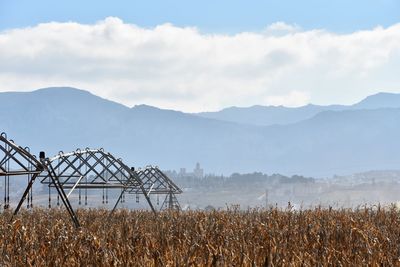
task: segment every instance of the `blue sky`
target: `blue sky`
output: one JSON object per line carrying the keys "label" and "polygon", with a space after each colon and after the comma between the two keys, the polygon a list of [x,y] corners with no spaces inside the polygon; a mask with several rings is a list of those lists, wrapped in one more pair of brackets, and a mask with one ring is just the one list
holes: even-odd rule
{"label": "blue sky", "polygon": [[254,1],[220,0],[184,1],[173,0],[155,1],[116,1],[86,0],[82,1],[74,0],[65,1],[43,0],[0,0],[0,30],[37,25],[39,23],[54,21],[62,22],[71,21],[82,23],[92,23],[110,16],[118,17],[127,23],[135,24],[144,27],[151,27],[168,22],[178,26],[195,26],[204,32],[227,33],[234,33],[244,31],[254,31],[261,30],[269,24],[279,21],[298,25],[305,29],[325,29],[329,31],[344,33],[365,29],[369,29],[378,25],[386,27],[400,21],[400,0],[338,0],[334,1],[316,0],[300,1],[296,0]]}

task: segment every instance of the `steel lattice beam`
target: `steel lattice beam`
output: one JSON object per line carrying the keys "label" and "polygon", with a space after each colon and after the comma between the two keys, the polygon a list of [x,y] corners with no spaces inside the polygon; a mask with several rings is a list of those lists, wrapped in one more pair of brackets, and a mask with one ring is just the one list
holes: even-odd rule
{"label": "steel lattice beam", "polygon": [[[138,169],[136,172],[137,175],[143,183],[143,187],[148,194],[167,194],[171,192],[178,194],[182,193],[182,190],[166,175],[157,167],[152,166],[148,166],[143,169]],[[133,193],[141,193],[137,189],[133,188],[128,192]]]}
{"label": "steel lattice beam", "polygon": [[[176,197],[176,194],[181,194],[182,190],[166,175],[157,167],[153,166],[147,166],[146,168],[137,170],[136,173],[142,182],[144,190],[148,196],[151,195],[167,195],[161,207],[161,210],[166,209],[181,209]],[[127,193],[136,194],[140,194],[144,191],[140,191],[134,188],[130,188]]]}
{"label": "steel lattice beam", "polygon": [[35,180],[43,171],[48,170],[49,173],[49,180],[56,188],[59,195],[71,217],[76,227],[79,227],[79,223],[66,196],[61,186],[59,186],[57,178],[53,176],[47,167],[46,160],[44,157],[44,153],[41,153],[42,157],[38,160],[29,152],[29,148],[19,146],[12,141],[7,139],[7,135],[5,133],[1,133],[0,138],[0,176],[4,176],[6,181],[5,192],[5,208],[9,207],[9,176],[15,176],[28,175],[28,184],[14,212],[13,217],[17,214],[30,191]]}
{"label": "steel lattice beam", "polygon": [[171,191],[171,192],[167,194],[164,200],[160,209],[161,210],[181,210],[181,209],[180,205],[177,199],[175,194]]}
{"label": "steel lattice beam", "polygon": [[[30,154],[29,150],[30,149],[26,147],[24,148],[14,143],[13,140],[8,140],[6,133],[1,133],[0,138],[0,176],[14,176],[32,174],[39,174],[44,169],[40,161],[37,160],[34,156]],[[9,167],[11,163],[13,166]]]}
{"label": "steel lattice beam", "polygon": [[[114,212],[124,193],[128,190],[136,190],[144,194],[149,205],[153,212],[156,212],[149,197],[145,194],[145,190],[141,181],[134,170],[125,165],[122,160],[115,157],[102,149],[91,149],[87,148],[83,150],[78,149],[74,152],[66,153],[61,152],[56,156],[48,160],[48,165],[50,165],[54,171],[54,174],[58,179],[63,189],[69,189],[68,196],[76,189],[83,189],[87,190],[96,189],[120,189],[121,193],[113,209]],[[42,176],[41,182],[50,186],[54,186],[49,180],[49,173]]]}
{"label": "steel lattice beam", "polygon": [[[52,158],[46,158],[44,152],[41,152],[39,160],[29,152],[29,148],[23,148],[15,144],[12,140],[8,140],[6,134],[2,133],[0,136],[0,176],[5,177],[5,181],[9,186],[9,180],[11,176],[28,176],[28,184],[13,214],[17,214],[29,193],[36,178],[41,177],[41,183],[56,189],[59,197],[70,215],[72,220],[76,227],[80,226],[79,221],[73,208],[68,198],[71,193],[76,189],[120,189],[121,193],[111,213],[113,212],[123,197],[125,193],[143,194],[154,213],[155,211],[149,196],[151,194],[167,194],[166,198],[163,203],[162,208],[180,208],[175,195],[183,192],[175,183],[156,167],[150,166],[136,171],[123,163],[121,159],[115,157],[110,153],[106,152],[102,149],[92,149],[78,150],[68,153],[61,152],[56,156]],[[5,186],[5,196],[9,195],[9,187]],[[9,201],[9,197],[5,197],[5,204],[8,205]],[[68,194],[64,191],[66,189],[70,190]]]}

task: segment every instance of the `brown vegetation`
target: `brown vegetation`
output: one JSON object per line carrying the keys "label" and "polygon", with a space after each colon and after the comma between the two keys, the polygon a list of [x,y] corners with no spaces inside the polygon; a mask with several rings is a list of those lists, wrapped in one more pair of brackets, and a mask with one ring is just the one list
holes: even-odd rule
{"label": "brown vegetation", "polygon": [[367,208],[355,211],[347,210],[318,209],[297,211],[271,209],[266,211],[258,210],[241,211],[237,210],[205,212],[196,211],[180,212],[166,212],[155,215],[149,212],[120,210],[109,219],[107,210],[79,210],[79,216],[83,226],[79,229],[74,229],[65,211],[56,209],[50,210],[36,209],[32,211],[24,211],[10,224],[10,213],[0,214],[0,265],[13,266],[176,266],[327,266],[399,265],[400,247],[400,216],[394,208],[388,210]]}

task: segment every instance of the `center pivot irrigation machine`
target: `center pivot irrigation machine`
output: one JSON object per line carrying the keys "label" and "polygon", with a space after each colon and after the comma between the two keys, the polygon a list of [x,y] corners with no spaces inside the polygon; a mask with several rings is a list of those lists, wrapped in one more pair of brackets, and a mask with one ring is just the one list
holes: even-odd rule
{"label": "center pivot irrigation machine", "polygon": [[[179,210],[181,209],[178,200],[177,202],[176,194],[181,194],[182,190],[168,177],[157,167],[148,166],[144,169],[140,169],[136,172],[139,178],[143,183],[143,187],[148,194],[157,194],[157,204],[159,204],[159,195],[166,195],[161,207],[161,210],[168,209]],[[141,193],[136,189],[131,187],[129,193]]]}
{"label": "center pivot irrigation machine", "polygon": [[140,193],[144,196],[152,211],[156,212],[149,195],[157,194],[157,205],[159,193],[167,195],[160,209],[181,209],[175,195],[182,193],[181,189],[161,171],[156,167],[149,167],[137,170],[124,164],[121,159],[101,149],[91,149],[87,148],[83,150],[78,149],[74,152],[66,153],[61,152],[55,157],[47,158],[44,152],[40,152],[39,160],[31,154],[28,147],[23,148],[7,138],[6,134],[2,133],[0,137],[0,177],[4,176],[4,209],[10,208],[10,176],[27,176],[27,186],[22,195],[15,210],[14,215],[18,213],[24,201],[27,200],[27,208],[33,208],[33,192],[32,187],[36,179],[40,177],[40,182],[48,187],[49,199],[49,208],[51,208],[51,190],[57,190],[57,205],[60,205],[60,199],[67,210],[75,226],[80,227],[78,218],[71,204],[72,194],[78,192],[78,204],[88,205],[88,195],[93,197],[93,192],[101,192],[103,205],[109,203],[109,191],[120,194],[111,212],[115,210],[120,202],[125,202],[125,194],[135,194],[137,202]]}

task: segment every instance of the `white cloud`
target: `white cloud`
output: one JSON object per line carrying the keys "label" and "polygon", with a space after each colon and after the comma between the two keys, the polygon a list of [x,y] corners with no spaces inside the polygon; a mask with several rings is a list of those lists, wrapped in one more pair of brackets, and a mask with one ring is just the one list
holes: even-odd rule
{"label": "white cloud", "polygon": [[265,99],[265,103],[269,105],[276,106],[282,105],[285,106],[299,106],[303,105],[309,101],[309,96],[306,92],[292,91],[288,94],[284,95],[275,95],[267,96]]}
{"label": "white cloud", "polygon": [[299,25],[295,24],[288,24],[284,22],[278,21],[280,22],[276,22],[268,26],[265,31],[266,34],[279,35],[287,34],[289,33],[293,33],[301,31],[301,27]]}
{"label": "white cloud", "polygon": [[[367,95],[380,91],[400,91],[400,23],[387,28],[377,27],[373,29],[346,34],[337,34],[321,30],[303,31],[296,25],[288,25],[281,22],[269,26],[265,32],[247,32],[231,35],[201,33],[195,28],[183,28],[165,24],[152,28],[142,28],[111,17],[92,25],[73,23],[47,23],[28,28],[8,30],[0,33],[0,91],[23,91],[50,86],[73,86],[89,90],[95,94],[129,105],[144,103],[161,107],[189,111],[213,110],[232,105],[243,106],[258,104],[266,104],[299,106],[311,102],[322,104],[333,103],[352,103]],[[281,31],[277,36],[273,31]]]}

